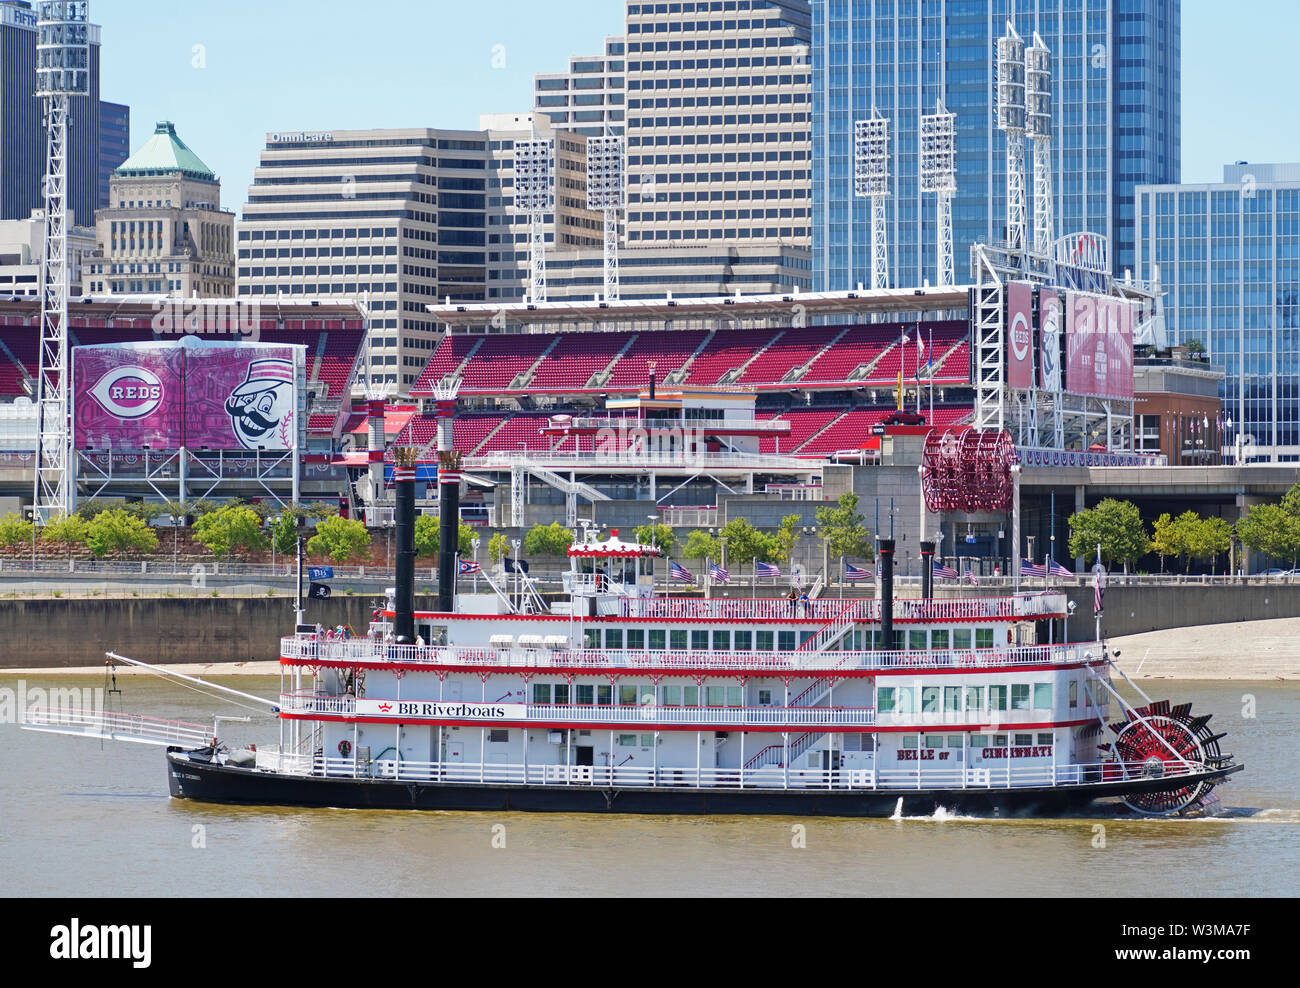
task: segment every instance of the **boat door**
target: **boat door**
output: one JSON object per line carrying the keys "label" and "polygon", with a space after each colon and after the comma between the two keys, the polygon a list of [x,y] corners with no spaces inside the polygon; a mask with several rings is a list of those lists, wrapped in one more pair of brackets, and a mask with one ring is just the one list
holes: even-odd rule
{"label": "boat door", "polygon": [[450,740],[446,742],[447,761],[455,763],[461,763],[464,759],[464,742],[460,740]]}
{"label": "boat door", "polygon": [[841,752],[837,749],[822,750],[822,771],[835,773],[834,779],[838,785],[839,780],[839,772],[842,763]]}
{"label": "boat door", "polygon": [[575,764],[578,766],[594,766],[594,746],[575,746]]}

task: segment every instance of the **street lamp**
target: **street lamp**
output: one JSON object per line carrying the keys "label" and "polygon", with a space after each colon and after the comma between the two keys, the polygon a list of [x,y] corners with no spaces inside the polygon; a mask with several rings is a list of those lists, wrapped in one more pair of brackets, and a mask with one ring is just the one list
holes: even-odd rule
{"label": "street lamp", "polygon": [[480,538],[477,535],[472,537],[471,543],[473,554],[473,560],[476,565],[474,576],[473,591],[476,595],[477,591],[477,580],[478,576],[477,561],[477,555],[481,542]]}

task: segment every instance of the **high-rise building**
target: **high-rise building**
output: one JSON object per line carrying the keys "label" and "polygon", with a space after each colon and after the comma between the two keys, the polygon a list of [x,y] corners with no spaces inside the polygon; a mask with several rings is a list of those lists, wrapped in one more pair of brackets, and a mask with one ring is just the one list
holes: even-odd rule
{"label": "high-rise building", "polygon": [[110,199],[110,184],[113,173],[130,155],[130,106],[100,101],[100,112],[99,209],[108,206]]}
{"label": "high-rise building", "polygon": [[810,242],[811,110],[810,19],[808,0],[705,0],[668,3],[627,3],[627,155],[629,202],[626,220],[628,246],[712,242],[734,245],[765,243],[804,247]]}
{"label": "high-rise building", "polygon": [[1240,445],[1251,458],[1300,461],[1300,164],[1240,164],[1225,166],[1223,183],[1138,186],[1136,204],[1137,276],[1148,280],[1158,275],[1165,294],[1165,320],[1170,343],[1186,345],[1200,342],[1212,362],[1223,367],[1224,446]]}
{"label": "high-rise building", "polygon": [[187,297],[224,298],[234,297],[234,214],[220,208],[220,180],[179,137],[171,121],[159,122],[152,137],[114,171],[110,185],[110,204],[96,213],[97,250],[86,258],[83,269],[83,294],[167,294]]}
{"label": "high-rise building", "polygon": [[[42,190],[45,170],[46,140],[41,101],[35,96],[36,76],[37,9],[26,0],[0,0],[0,219],[25,219],[44,206]],[[91,24],[89,28],[89,94],[70,97],[67,157],[68,206],[72,221],[89,225],[100,202],[100,26]]]}
{"label": "high-rise building", "polygon": [[876,110],[889,121],[891,196],[886,200],[890,281],[902,287],[936,280],[936,197],[922,194],[918,183],[918,117],[934,112],[940,100],[956,118],[956,192],[951,205],[956,278],[964,282],[971,243],[1004,241],[1006,209],[1006,138],[995,126],[996,44],[1010,19],[1026,42],[1037,32],[1051,52],[1053,96],[1052,145],[1056,234],[1088,231],[1109,237],[1113,270],[1118,274],[1134,266],[1133,196],[1136,185],[1178,182],[1180,175],[1180,0],[946,0],[813,0],[813,271],[816,290],[845,290],[871,281],[870,201],[853,195],[853,125]]}
{"label": "high-rise building", "polygon": [[568,73],[538,74],[535,79],[534,109],[538,113],[546,114],[554,126],[574,131],[587,136],[600,136],[606,133],[621,134],[624,129],[626,83],[625,37],[606,37],[602,56],[571,56]]}
{"label": "high-rise building", "polygon": [[[44,213],[36,210],[27,220],[0,220],[0,295],[39,295],[40,273],[44,246],[45,228]],[[76,295],[81,293],[83,265],[96,248],[95,229],[88,227],[73,226],[68,229],[67,234],[70,293]]]}
{"label": "high-rise building", "polygon": [[238,229],[238,284],[241,297],[364,298],[372,318],[371,374],[404,392],[414,382],[441,333],[425,306],[439,301],[484,301],[486,277],[487,136],[481,131],[417,129],[268,133]]}

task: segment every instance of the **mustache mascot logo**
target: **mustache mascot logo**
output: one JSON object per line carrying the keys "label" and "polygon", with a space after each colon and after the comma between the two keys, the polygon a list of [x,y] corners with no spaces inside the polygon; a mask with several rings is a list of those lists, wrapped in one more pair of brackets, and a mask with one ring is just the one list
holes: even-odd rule
{"label": "mustache mascot logo", "polygon": [[265,359],[252,361],[249,365],[246,379],[232,391],[225,404],[225,410],[230,417],[233,430],[241,445],[246,449],[255,450],[286,449],[292,446],[294,374],[292,363],[286,360]]}

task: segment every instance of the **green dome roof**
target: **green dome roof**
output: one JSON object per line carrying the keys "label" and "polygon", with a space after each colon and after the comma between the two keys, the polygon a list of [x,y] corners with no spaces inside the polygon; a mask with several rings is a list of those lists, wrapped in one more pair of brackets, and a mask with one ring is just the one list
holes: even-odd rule
{"label": "green dome roof", "polygon": [[155,133],[145,144],[114,171],[114,175],[129,177],[162,175],[180,172],[191,178],[215,182],[217,177],[177,135],[173,123],[161,120],[156,126]]}

